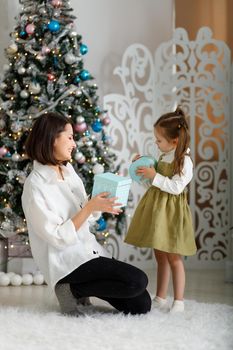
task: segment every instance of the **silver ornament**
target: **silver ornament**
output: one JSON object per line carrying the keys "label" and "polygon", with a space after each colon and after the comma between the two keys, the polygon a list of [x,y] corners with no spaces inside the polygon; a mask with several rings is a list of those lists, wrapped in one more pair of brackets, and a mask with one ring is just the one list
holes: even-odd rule
{"label": "silver ornament", "polygon": [[71,53],[69,53],[65,55],[65,59],[64,57],[66,63],[70,65],[71,65],[76,61],[76,57]]}
{"label": "silver ornament", "polygon": [[93,173],[96,174],[100,174],[104,172],[104,168],[103,165],[102,165],[98,163],[94,165],[93,168]]}
{"label": "silver ornament", "polygon": [[24,67],[19,67],[18,70],[18,72],[20,75],[25,74],[26,70]]}
{"label": "silver ornament", "polygon": [[98,159],[96,158],[98,157],[92,157],[91,160],[92,163],[96,163]]}
{"label": "silver ornament", "polygon": [[45,15],[46,14],[46,10],[44,8],[40,8],[39,11],[40,14]]}
{"label": "silver ornament", "polygon": [[85,118],[81,116],[79,116],[76,118],[76,122],[79,124],[83,123],[85,120]]}
{"label": "silver ornament", "polygon": [[82,95],[82,91],[79,89],[77,89],[75,93],[76,96],[78,97]]}
{"label": "silver ornament", "polygon": [[20,160],[20,155],[19,154],[15,152],[12,156],[12,160],[16,162]]}
{"label": "silver ornament", "polygon": [[28,98],[29,97],[29,93],[25,90],[22,90],[20,93],[20,97],[24,99]]}
{"label": "silver ornament", "polygon": [[89,147],[93,145],[93,141],[89,140],[86,142],[87,147],[88,146]]}
{"label": "silver ornament", "polygon": [[76,37],[77,36],[77,32],[74,30],[72,30],[68,33],[69,37],[73,38],[71,37]]}
{"label": "silver ornament", "polygon": [[77,152],[74,154],[74,158],[77,162],[78,161],[84,157],[83,153],[81,152]]}

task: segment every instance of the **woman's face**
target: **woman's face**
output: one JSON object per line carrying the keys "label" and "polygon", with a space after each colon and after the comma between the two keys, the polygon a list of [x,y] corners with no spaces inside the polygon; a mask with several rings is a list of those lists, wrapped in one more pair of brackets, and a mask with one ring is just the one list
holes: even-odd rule
{"label": "woman's face", "polygon": [[71,159],[71,155],[73,150],[76,146],[76,145],[73,138],[73,130],[71,125],[70,124],[66,124],[64,131],[61,132],[55,140],[54,145],[54,155],[55,159],[62,162],[63,161],[67,161]]}
{"label": "woman's face", "polygon": [[166,153],[170,151],[175,149],[177,145],[177,139],[176,139],[169,141],[163,136],[162,131],[160,127],[156,127],[154,130],[155,140],[155,142],[160,150],[161,151]]}

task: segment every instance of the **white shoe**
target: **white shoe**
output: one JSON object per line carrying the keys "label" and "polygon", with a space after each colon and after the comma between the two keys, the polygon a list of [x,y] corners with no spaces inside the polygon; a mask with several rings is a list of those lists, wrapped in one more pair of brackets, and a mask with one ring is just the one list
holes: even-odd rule
{"label": "white shoe", "polygon": [[180,313],[184,312],[184,301],[182,300],[174,300],[174,301],[170,310],[170,313]]}
{"label": "white shoe", "polygon": [[156,297],[152,300],[152,308],[156,308],[164,312],[168,312],[169,311],[169,307],[167,299],[164,299],[158,296],[154,296]]}

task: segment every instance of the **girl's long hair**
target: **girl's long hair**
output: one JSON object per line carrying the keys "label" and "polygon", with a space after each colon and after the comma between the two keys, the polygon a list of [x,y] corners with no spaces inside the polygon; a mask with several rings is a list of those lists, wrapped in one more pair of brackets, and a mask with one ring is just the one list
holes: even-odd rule
{"label": "girl's long hair", "polygon": [[185,155],[187,154],[187,150],[190,144],[190,136],[189,129],[185,114],[179,105],[174,112],[167,113],[163,115],[158,119],[154,125],[154,128],[159,128],[162,135],[169,142],[177,138],[178,140],[177,146],[175,151],[174,162],[174,170],[173,175],[177,174],[181,175],[183,170],[184,162]]}

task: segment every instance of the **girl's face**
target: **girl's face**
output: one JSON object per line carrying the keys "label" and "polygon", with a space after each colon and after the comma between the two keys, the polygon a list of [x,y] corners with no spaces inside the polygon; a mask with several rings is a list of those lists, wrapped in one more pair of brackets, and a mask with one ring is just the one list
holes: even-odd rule
{"label": "girl's face", "polygon": [[155,142],[157,145],[160,151],[167,153],[168,152],[175,149],[176,148],[178,139],[176,139],[169,141],[163,136],[162,131],[160,127],[156,127],[155,129],[154,127]]}
{"label": "girl's face", "polygon": [[61,132],[55,140],[54,145],[54,155],[55,159],[62,162],[63,161],[67,161],[71,159],[71,155],[73,150],[76,146],[76,145],[73,138],[73,130],[71,125],[70,124],[66,124],[64,131]]}

